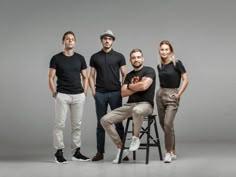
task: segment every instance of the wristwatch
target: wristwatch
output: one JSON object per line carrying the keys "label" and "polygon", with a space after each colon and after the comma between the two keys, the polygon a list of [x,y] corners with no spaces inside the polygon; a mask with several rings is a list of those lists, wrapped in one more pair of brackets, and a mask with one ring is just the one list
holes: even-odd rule
{"label": "wristwatch", "polygon": [[57,92],[55,92],[51,95],[55,98],[56,98],[57,94]]}

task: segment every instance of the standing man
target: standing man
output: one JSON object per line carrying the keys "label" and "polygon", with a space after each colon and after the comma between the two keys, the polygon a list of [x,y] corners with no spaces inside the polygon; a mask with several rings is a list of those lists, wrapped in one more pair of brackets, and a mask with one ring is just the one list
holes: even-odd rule
{"label": "standing man", "polygon": [[[115,36],[111,30],[107,30],[100,36],[101,42],[103,47],[102,50],[92,55],[90,61],[90,69],[89,84],[91,88],[92,94],[94,96],[96,109],[97,119],[97,128],[96,132],[97,144],[97,151],[96,155],[92,159],[92,161],[98,161],[103,159],[105,150],[104,151],[105,141],[105,131],[101,125],[100,120],[107,112],[108,104],[112,110],[122,106],[122,99],[120,89],[121,89],[120,72],[122,76],[122,84],[126,75],[126,62],[124,57],[122,54],[115,51],[112,48],[113,41],[115,41]],[[122,122],[115,124],[116,129],[120,137],[123,138],[124,132],[124,128]],[[96,83],[95,80],[95,74],[96,76]],[[127,158],[124,160],[128,160]]]}
{"label": "standing man", "polygon": [[[110,112],[101,119],[101,123],[104,128],[116,146],[118,150],[116,157],[111,163],[118,163],[120,153],[122,145],[122,139],[118,135],[117,131],[113,128],[113,124],[116,123],[121,122],[129,117],[133,117],[134,128],[133,132],[134,136],[132,137],[132,141],[130,146],[129,151],[135,151],[139,148],[140,144],[139,134],[142,126],[143,118],[148,115],[152,114],[153,110],[154,103],[153,102],[155,91],[156,76],[155,71],[153,68],[143,65],[144,60],[142,51],[139,49],[133,49],[130,53],[130,62],[133,67],[132,71],[128,73],[122,86],[121,91],[122,97],[129,96],[127,104],[114,110]],[[128,151],[126,149],[124,152],[124,156],[128,155]]]}
{"label": "standing man", "polygon": [[[72,130],[72,152],[75,152],[71,160],[78,161],[87,161],[91,160],[80,153],[81,139],[81,127],[83,111],[84,104],[88,86],[87,67],[86,62],[83,56],[75,52],[74,51],[76,40],[75,34],[70,30],[63,35],[62,42],[64,46],[64,51],[57,54],[53,56],[50,62],[49,75],[49,86],[55,100],[55,120],[53,134],[53,143],[56,150],[55,157],[55,162],[60,163],[67,163],[67,161],[63,155],[64,144],[63,139],[63,132],[68,111],[70,111],[71,124]],[[55,85],[54,80],[57,76],[57,88]],[[81,77],[82,75],[83,86],[81,82]]]}

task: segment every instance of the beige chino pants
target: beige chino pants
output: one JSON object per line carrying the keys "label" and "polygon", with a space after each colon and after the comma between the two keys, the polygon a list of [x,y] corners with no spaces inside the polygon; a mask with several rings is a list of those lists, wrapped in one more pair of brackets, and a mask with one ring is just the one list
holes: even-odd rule
{"label": "beige chino pants", "polygon": [[79,147],[81,146],[81,128],[83,111],[84,107],[85,97],[84,93],[78,94],[70,94],[58,93],[56,98],[55,101],[55,119],[53,133],[53,140],[54,148],[57,149],[63,149],[64,147],[63,136],[63,132],[65,127],[65,123],[68,113],[70,111],[70,115],[72,131],[71,135],[72,137],[72,142],[71,146],[72,150],[74,150]]}
{"label": "beige chino pants", "polygon": [[143,119],[144,117],[149,115],[152,114],[153,110],[153,108],[151,104],[147,102],[141,102],[137,103],[128,103],[119,108],[116,109],[110,112],[104,116],[102,117],[101,121],[100,121],[103,127],[106,131],[112,140],[116,145],[118,145],[122,143],[122,141],[119,136],[113,125],[114,124],[122,121],[130,117],[133,117],[134,129],[134,134],[139,134],[142,125]]}

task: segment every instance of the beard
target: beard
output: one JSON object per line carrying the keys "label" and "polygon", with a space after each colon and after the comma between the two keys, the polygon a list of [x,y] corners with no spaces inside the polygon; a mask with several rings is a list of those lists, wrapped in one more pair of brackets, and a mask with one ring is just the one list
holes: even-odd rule
{"label": "beard", "polygon": [[112,45],[108,43],[105,43],[103,46],[103,48],[108,49],[112,47]]}
{"label": "beard", "polygon": [[132,65],[133,67],[137,69],[138,68],[139,68],[144,64],[140,62],[134,62]]}

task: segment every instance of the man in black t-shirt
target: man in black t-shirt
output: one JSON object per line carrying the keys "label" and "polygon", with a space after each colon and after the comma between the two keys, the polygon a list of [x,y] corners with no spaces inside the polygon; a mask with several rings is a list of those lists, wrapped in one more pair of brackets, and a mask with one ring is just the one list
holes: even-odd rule
{"label": "man in black t-shirt", "polygon": [[[89,84],[91,88],[92,94],[94,96],[96,109],[97,121],[96,139],[97,141],[97,151],[96,155],[92,159],[92,161],[99,161],[103,159],[105,150],[104,148],[105,144],[105,131],[100,123],[100,119],[107,113],[108,105],[110,106],[111,110],[115,109],[122,106],[122,99],[120,91],[121,87],[120,74],[122,75],[122,84],[126,74],[126,62],[124,57],[122,54],[115,51],[112,48],[113,41],[115,40],[115,36],[111,30],[107,30],[100,36],[101,42],[103,46],[102,50],[92,55],[90,61],[90,69]],[[124,134],[124,128],[122,122],[115,124],[116,129],[120,137],[122,138]]]}
{"label": "man in black t-shirt", "polygon": [[[134,136],[132,137],[132,141],[130,146],[129,151],[136,151],[139,147],[140,144],[139,135],[143,120],[144,117],[150,115],[153,111],[153,107],[154,103],[153,102],[155,91],[155,84],[156,76],[154,68],[148,67],[143,65],[144,60],[142,51],[139,49],[133,49],[130,53],[130,61],[133,67],[133,71],[128,73],[122,86],[121,91],[122,97],[129,96],[128,101],[125,105],[110,112],[104,116],[101,120],[102,125],[109,135],[114,143],[115,143],[118,150],[116,157],[112,162],[114,163],[118,163],[119,156],[122,145],[122,141],[117,132],[112,125],[115,123],[121,122],[126,119],[132,116],[134,125]],[[128,155],[128,151],[124,149],[124,156]]]}
{"label": "man in black t-shirt", "polygon": [[[55,162],[60,163],[67,163],[67,162],[63,155],[64,144],[63,141],[63,132],[68,111],[70,111],[71,124],[72,130],[72,150],[75,152],[71,160],[78,161],[87,161],[91,160],[80,153],[81,139],[81,128],[83,109],[84,104],[88,86],[87,67],[86,62],[83,56],[75,52],[74,51],[75,44],[76,40],[74,33],[72,31],[68,31],[63,35],[62,42],[64,46],[64,51],[57,54],[53,56],[50,62],[49,77],[49,87],[52,92],[55,99],[55,120],[53,134],[53,140],[54,148],[57,150],[55,154]],[[54,80],[57,76],[57,88],[55,85]],[[83,86],[81,82],[81,77],[82,75]]]}

